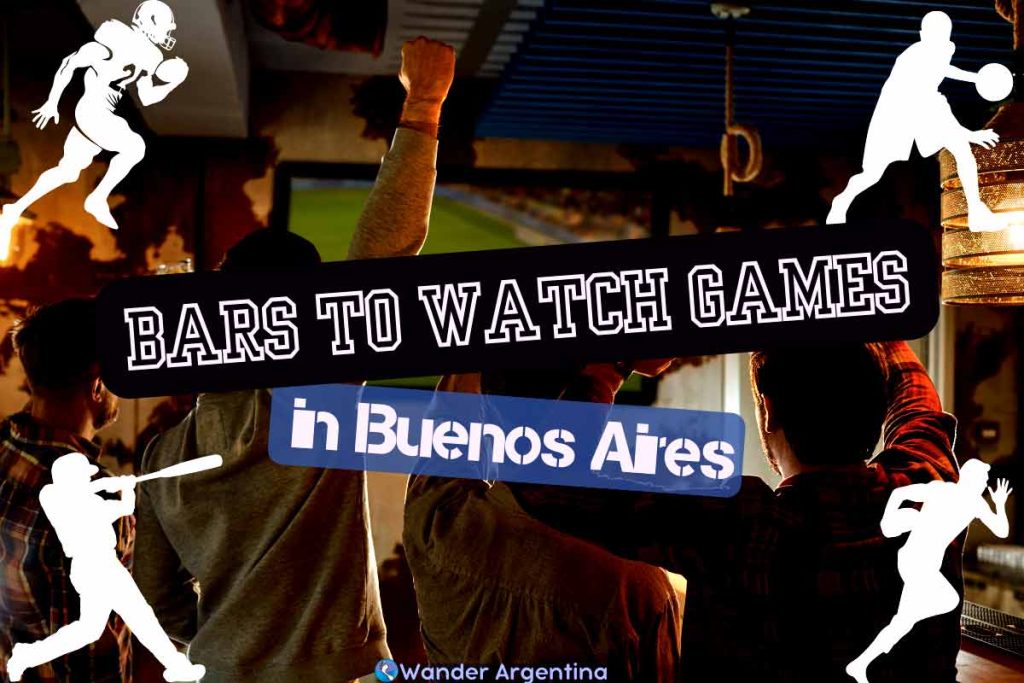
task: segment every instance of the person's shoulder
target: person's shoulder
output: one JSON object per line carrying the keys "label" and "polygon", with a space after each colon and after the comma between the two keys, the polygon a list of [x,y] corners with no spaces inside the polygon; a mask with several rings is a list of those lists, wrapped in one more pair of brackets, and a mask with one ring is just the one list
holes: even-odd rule
{"label": "person's shoulder", "polygon": [[897,57],[893,65],[899,65],[905,63],[908,59],[912,59],[915,55],[919,54],[922,49],[922,43],[918,42],[915,42],[904,49]]}
{"label": "person's shoulder", "polygon": [[26,439],[26,435],[14,433],[11,428],[10,418],[0,428],[0,481],[5,481],[19,490],[27,492],[33,496],[50,478],[50,466],[55,459],[66,453],[69,449],[33,442]]}
{"label": "person's shoulder", "polygon": [[269,414],[271,403],[271,389],[256,389],[228,392],[199,394],[195,407],[190,415],[195,421],[198,429],[209,429],[215,426],[220,429],[229,431],[242,429],[254,422],[261,422]]}
{"label": "person's shoulder", "polygon": [[926,42],[920,41],[909,45],[897,58],[894,64],[894,73],[909,78],[915,77],[922,69],[927,69],[933,62],[937,53],[936,46]]}
{"label": "person's shoulder", "polygon": [[268,388],[242,391],[215,393],[203,393],[198,396],[194,406],[179,423],[156,436],[150,441],[142,458],[142,472],[149,472],[212,452],[220,452],[230,443],[245,443],[259,440],[261,428],[269,422],[271,395]]}
{"label": "person's shoulder", "polygon": [[760,518],[764,521],[781,513],[786,509],[786,504],[782,502],[785,497],[786,491],[785,487],[774,488],[759,476],[749,476],[742,476],[739,490],[734,496],[722,498],[709,498],[703,499],[702,507],[707,510],[721,509],[728,510],[743,517],[751,517]]}
{"label": "person's shoulder", "polygon": [[111,19],[102,23],[94,34],[94,40],[112,51],[123,50],[122,56],[130,57],[141,66],[153,69],[164,59],[160,48],[138,31],[117,19]]}
{"label": "person's shoulder", "polygon": [[131,27],[116,19],[110,19],[103,22],[96,30],[94,36],[95,41],[104,45],[109,48],[115,48],[131,43],[136,33]]}
{"label": "person's shoulder", "polygon": [[773,499],[776,491],[759,476],[754,476],[746,475],[741,477],[741,486],[738,495],[747,497]]}
{"label": "person's shoulder", "polygon": [[272,390],[264,388],[234,391],[229,392],[207,393],[200,394],[197,400],[197,407],[210,406],[228,407],[248,405],[261,402],[269,402]]}
{"label": "person's shoulder", "polygon": [[145,474],[180,462],[184,459],[181,454],[188,448],[188,440],[194,436],[193,424],[195,409],[193,408],[179,423],[153,437],[146,446],[140,462],[140,471]]}
{"label": "person's shoulder", "polygon": [[142,39],[139,44],[138,56],[136,62],[143,68],[152,74],[165,60],[165,55],[162,49],[147,39]]}
{"label": "person's shoulder", "polygon": [[910,47],[914,48],[914,54],[924,60],[931,62],[937,60],[943,60],[952,55],[955,51],[955,44],[951,41],[922,41]]}
{"label": "person's shoulder", "polygon": [[893,489],[915,484],[928,485],[952,485],[958,477],[956,468],[952,462],[937,458],[923,457],[900,448],[890,448],[882,451],[873,458],[868,465],[868,469],[877,479],[877,484],[886,489]]}

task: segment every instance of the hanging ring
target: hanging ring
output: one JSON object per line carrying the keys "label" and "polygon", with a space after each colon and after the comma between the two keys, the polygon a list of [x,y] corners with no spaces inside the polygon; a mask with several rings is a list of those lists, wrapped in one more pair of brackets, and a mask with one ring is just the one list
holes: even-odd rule
{"label": "hanging ring", "polygon": [[[757,177],[762,169],[763,162],[761,140],[757,131],[752,127],[739,124],[733,124],[727,127],[726,132],[723,136],[720,151],[720,155],[723,168],[730,179],[735,182],[751,182]],[[733,142],[733,138],[741,138],[746,142],[748,149],[747,161],[742,170],[738,168],[739,164],[737,145]]]}

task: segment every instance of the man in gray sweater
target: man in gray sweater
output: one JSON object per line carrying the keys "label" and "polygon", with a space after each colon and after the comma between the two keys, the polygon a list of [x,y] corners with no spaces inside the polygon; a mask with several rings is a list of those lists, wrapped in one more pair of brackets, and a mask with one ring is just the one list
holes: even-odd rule
{"label": "man in gray sweater", "polygon": [[[372,672],[377,661],[388,656],[369,522],[365,475],[361,472],[280,466],[269,459],[267,446],[271,390],[265,390],[201,395],[186,420],[150,443],[142,463],[144,473],[213,452],[224,455],[223,467],[189,477],[154,481],[139,492],[135,560],[135,578],[169,635],[189,645],[190,656],[207,667],[206,682],[347,681]],[[404,46],[400,79],[408,92],[400,125],[359,220],[348,258],[356,259],[417,254],[425,240],[434,185],[438,126],[441,106],[454,76],[454,50],[440,43],[420,37]],[[311,243],[287,231],[269,229],[250,234],[228,251],[222,270],[315,265],[321,258]]]}

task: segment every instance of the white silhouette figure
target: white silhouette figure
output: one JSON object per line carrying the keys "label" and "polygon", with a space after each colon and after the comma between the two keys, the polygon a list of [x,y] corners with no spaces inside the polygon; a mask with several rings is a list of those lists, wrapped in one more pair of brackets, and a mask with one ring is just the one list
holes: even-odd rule
{"label": "white silhouette figure", "polygon": [[[938,481],[901,487],[892,492],[881,522],[881,530],[886,537],[893,538],[909,532],[908,540],[898,553],[898,570],[905,585],[896,615],[863,653],[847,666],[846,672],[859,683],[867,683],[867,667],[879,656],[886,653],[920,621],[952,611],[960,602],[960,595],[939,572],[947,546],[975,519],[980,519],[997,537],[1006,538],[1010,532],[1005,507],[1012,490],[1005,479],[999,479],[995,490],[987,489],[995,506],[995,513],[984,498],[990,465],[974,458],[962,465],[959,481],[955,483]],[[922,503],[920,510],[901,506],[906,502]]]}
{"label": "white silhouette figure", "polygon": [[136,9],[130,27],[117,20],[108,20],[97,29],[94,39],[63,60],[57,72],[47,102],[34,112],[33,123],[41,130],[51,121],[60,122],[58,102],[76,70],[85,68],[84,92],[75,109],[75,122],[65,142],[63,157],[57,166],[42,173],[32,188],[16,202],[4,206],[0,218],[0,254],[7,253],[12,230],[21,214],[35,201],[60,186],[74,182],[103,149],[114,153],[106,174],[84,202],[85,210],[111,229],[118,228],[108,206],[109,195],[116,186],[145,155],[145,142],[115,110],[128,87],[134,83],[141,105],[148,106],[161,101],[188,77],[188,65],[179,57],[165,60],[161,50],[172,50],[176,40],[170,35],[176,27],[172,10],[161,0],[144,0]]}
{"label": "white silhouette figure", "polygon": [[945,148],[953,155],[968,207],[968,225],[974,231],[998,230],[1007,227],[984,203],[979,195],[977,164],[971,149],[972,143],[991,149],[999,140],[999,135],[990,129],[971,131],[961,126],[954,116],[946,99],[937,88],[947,78],[975,83],[981,95],[994,100],[1006,98],[1012,87],[1012,78],[1004,66],[990,65],[977,74],[950,65],[956,47],[951,40],[952,23],[948,15],[938,10],[925,14],[921,24],[920,41],[907,48],[897,59],[881,91],[866,136],[861,173],[854,175],[843,192],[835,197],[826,221],[830,224],[845,223],[848,209],[857,196],[880,180],[889,163],[908,160],[915,141],[921,155],[927,157]]}
{"label": "white silhouette figure", "polygon": [[[205,675],[205,667],[190,663],[186,655],[179,652],[166,634],[127,570],[117,557],[113,521],[134,512],[136,478],[131,476],[106,478],[90,481],[99,469],[80,453],[69,453],[57,459],[52,466],[53,483],[43,487],[40,493],[41,507],[55,530],[66,556],[71,558],[70,581],[80,597],[80,619],[64,626],[45,639],[31,644],[14,644],[6,670],[11,681],[19,682],[25,670],[56,659],[96,641],[102,635],[112,611],[119,615],[132,632],[165,668],[165,681],[197,681]],[[97,495],[100,491],[121,493],[120,500],[108,500]]]}

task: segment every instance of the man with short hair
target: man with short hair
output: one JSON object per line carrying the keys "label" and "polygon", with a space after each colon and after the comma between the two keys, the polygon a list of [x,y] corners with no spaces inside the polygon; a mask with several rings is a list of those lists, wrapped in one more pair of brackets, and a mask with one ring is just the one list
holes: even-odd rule
{"label": "man with short hair", "polygon": [[[376,662],[389,656],[380,604],[364,472],[292,467],[275,464],[268,455],[271,389],[224,393],[203,393],[185,421],[153,440],[143,457],[144,473],[210,453],[223,454],[223,467],[186,478],[153,481],[139,494],[136,580],[170,635],[189,644],[189,656],[207,666],[206,682],[347,681],[373,672]],[[425,240],[435,179],[436,137],[442,103],[454,77],[454,49],[420,37],[404,46],[400,77],[408,93],[398,130],[359,220],[348,257],[356,259],[417,254]],[[314,267],[321,259],[314,245],[287,230],[267,229],[250,234],[229,250],[220,268],[225,271]]]}
{"label": "man with short hair", "polygon": [[[903,587],[896,567],[900,541],[884,537],[879,525],[892,491],[908,484],[958,480],[958,467],[953,451],[956,419],[943,411],[927,372],[904,341],[887,343],[759,352],[751,355],[751,380],[761,441],[769,464],[784,477],[775,491],[757,477],[745,477],[739,494],[729,499],[603,491],[599,496],[583,490],[521,485],[512,486],[517,502],[532,516],[572,535],[595,542],[626,558],[645,560],[687,577],[682,654],[683,680],[850,681],[843,669],[890,620]],[[960,610],[923,621],[868,672],[872,681],[955,682]],[[962,597],[963,532],[944,550],[940,572]],[[884,450],[869,460],[884,424]]]}
{"label": "man with short hair", "polygon": [[[95,303],[88,299],[72,299],[42,307],[16,325],[14,343],[32,394],[26,409],[0,422],[0,577],[0,656],[6,674],[14,644],[42,640],[80,618],[80,601],[71,583],[71,558],[65,557],[54,528],[40,508],[40,492],[50,481],[53,462],[70,452],[80,452],[95,467],[100,448],[93,440],[98,431],[116,419],[119,401],[100,380],[94,335]],[[121,682],[130,652],[127,630],[119,618],[110,616],[95,643],[26,672],[24,680],[33,683],[54,683],[70,681]],[[134,531],[132,517],[124,516],[113,523],[117,556],[129,568]]]}

